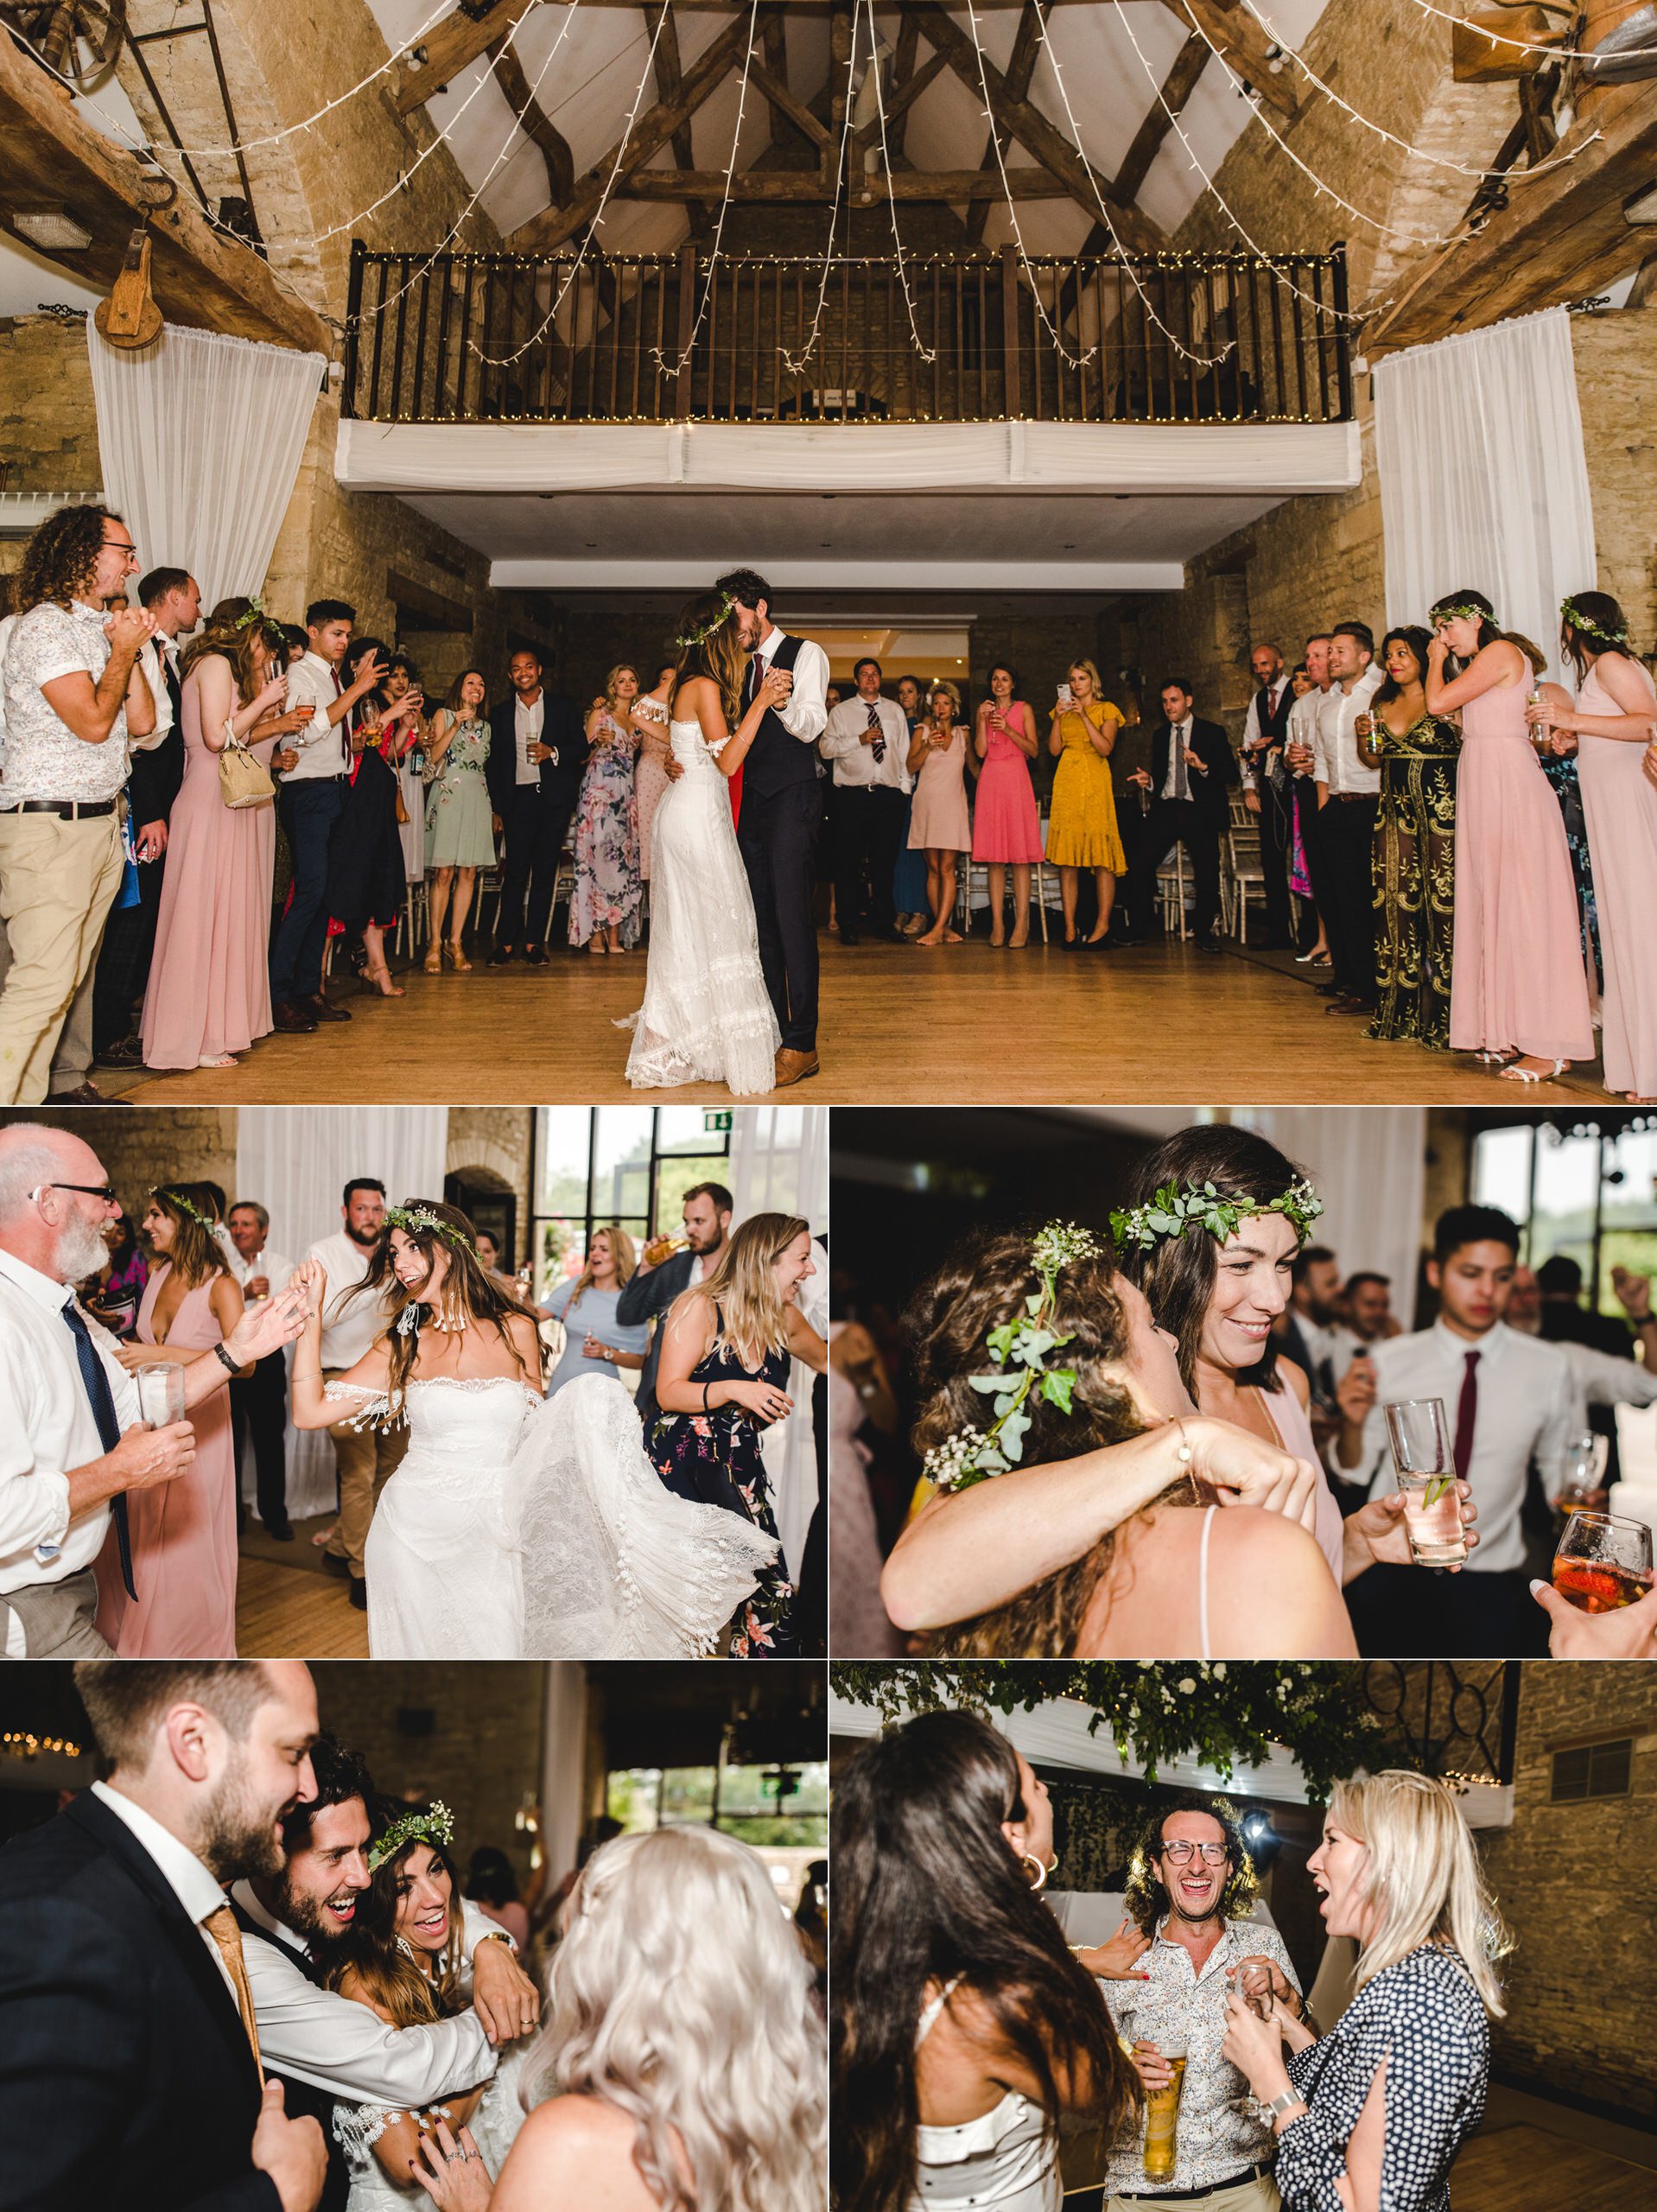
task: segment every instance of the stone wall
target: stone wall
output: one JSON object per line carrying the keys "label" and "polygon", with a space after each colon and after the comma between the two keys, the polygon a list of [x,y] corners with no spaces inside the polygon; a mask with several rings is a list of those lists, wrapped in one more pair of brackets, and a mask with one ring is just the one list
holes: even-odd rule
{"label": "stone wall", "polygon": [[1657,538],[1652,521],[1657,512],[1657,423],[1653,422],[1654,364],[1657,364],[1657,312],[1649,308],[1621,313],[1577,316],[1572,322],[1572,342],[1598,557],[1597,586],[1622,603],[1636,646],[1649,652],[1657,633]]}
{"label": "stone wall", "polygon": [[138,1219],[149,1191],[161,1184],[177,1179],[217,1181],[234,1200],[238,1157],[237,1111],[232,1108],[185,1108],[114,1113],[81,1107],[7,1111],[6,1122],[31,1122],[67,1129],[92,1147],[128,1212]]}
{"label": "stone wall", "polygon": [[500,1178],[516,1194],[519,1251],[503,1255],[503,1264],[510,1270],[527,1255],[532,1201],[531,1165],[534,1109],[528,1108],[480,1107],[451,1108],[448,1114],[447,1173],[454,1174],[482,1169]]}
{"label": "stone wall", "polygon": [[94,492],[103,482],[92,404],[91,371],[83,325],[46,314],[0,319],[0,463],[4,468],[3,489],[10,493]]}

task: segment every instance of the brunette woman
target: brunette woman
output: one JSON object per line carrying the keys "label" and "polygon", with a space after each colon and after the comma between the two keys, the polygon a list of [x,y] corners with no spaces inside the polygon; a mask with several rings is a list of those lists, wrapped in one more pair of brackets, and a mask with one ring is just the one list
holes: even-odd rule
{"label": "brunette woman", "polygon": [[641,901],[634,760],[641,741],[660,728],[641,707],[638,671],[625,663],[609,671],[603,696],[590,710],[585,728],[589,748],[573,827],[575,880],[570,899],[569,943],[595,954],[619,953],[638,943]]}
{"label": "brunette woman", "polygon": [[965,779],[968,728],[960,720],[960,696],[952,684],[941,682],[930,693],[929,720],[915,726],[907,758],[908,770],[917,778],[911,804],[909,848],[925,852],[930,926],[914,942],[928,947],[962,942],[949,921],[955,906],[957,856],[971,846],[971,831]]}
{"label": "brunette woman", "polygon": [[1424,686],[1431,639],[1419,626],[1389,631],[1380,655],[1387,677],[1355,725],[1359,758],[1381,773],[1373,861],[1376,928],[1377,1012],[1368,1033],[1378,1039],[1406,1038],[1434,1050],[1448,1050],[1455,858],[1455,779],[1461,738],[1453,724],[1427,712]]}
{"label": "brunette woman", "polygon": [[429,788],[425,803],[425,865],[429,881],[429,944],[423,965],[428,974],[440,972],[448,922],[447,945],[451,967],[463,974],[472,968],[463,950],[463,936],[478,872],[493,867],[495,856],[491,803],[485,774],[492,741],[490,723],[483,715],[487,683],[481,670],[463,671],[432,721],[427,753]]}
{"label": "brunette woman", "polygon": [[[1043,859],[1039,815],[1031,779],[1030,762],[1038,757],[1039,742],[1031,708],[1018,695],[1019,677],[1011,664],[996,661],[987,672],[990,695],[978,709],[974,741],[975,757],[981,762],[974,811],[972,859],[987,866],[992,947],[1021,949],[1029,942],[1031,869]],[[1006,934],[1005,896],[1007,868],[1011,867],[1014,923],[1010,940]]]}
{"label": "brunette woman", "polygon": [[[359,938],[364,949],[363,988],[390,998],[404,995],[390,976],[385,952],[385,932],[394,930],[408,888],[401,831],[399,772],[402,758],[414,742],[412,728],[420,713],[421,696],[410,690],[395,707],[378,688],[363,696],[349,717],[350,790],[330,843],[328,893],[332,935]],[[348,688],[369,653],[385,654],[385,645],[372,639],[354,639],[346,653],[342,671]]]}

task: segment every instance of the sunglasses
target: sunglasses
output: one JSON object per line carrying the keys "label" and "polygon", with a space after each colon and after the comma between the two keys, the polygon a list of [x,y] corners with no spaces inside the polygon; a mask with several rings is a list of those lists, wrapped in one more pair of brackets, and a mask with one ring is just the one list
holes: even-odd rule
{"label": "sunglasses", "polygon": [[107,1205],[115,1203],[117,1195],[113,1186],[107,1184],[98,1185],[83,1185],[67,1183],[44,1183],[28,1193],[29,1199],[32,1202],[37,1201],[47,1190],[65,1191],[94,1196]]}

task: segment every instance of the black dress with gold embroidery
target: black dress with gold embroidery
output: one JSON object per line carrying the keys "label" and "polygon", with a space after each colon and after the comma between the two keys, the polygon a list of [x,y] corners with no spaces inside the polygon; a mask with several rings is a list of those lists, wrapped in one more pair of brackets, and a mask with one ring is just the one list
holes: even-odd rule
{"label": "black dress with gold embroidery", "polygon": [[1448,1050],[1453,912],[1456,771],[1461,741],[1457,729],[1442,719],[1425,714],[1401,736],[1388,730],[1377,713],[1374,722],[1381,777],[1373,854],[1378,1001],[1369,1034],[1379,1039],[1407,1039],[1435,1050]]}

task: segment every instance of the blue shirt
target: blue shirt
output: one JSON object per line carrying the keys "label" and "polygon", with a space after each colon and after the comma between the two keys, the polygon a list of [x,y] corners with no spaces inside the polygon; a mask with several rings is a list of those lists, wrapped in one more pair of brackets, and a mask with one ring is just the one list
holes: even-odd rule
{"label": "blue shirt", "polygon": [[547,1385],[548,1398],[579,1376],[598,1374],[625,1382],[630,1392],[637,1389],[638,1371],[632,1369],[623,1376],[612,1362],[584,1357],[582,1346],[588,1333],[619,1351],[643,1355],[648,1345],[648,1329],[644,1325],[624,1326],[616,1319],[620,1289],[603,1290],[589,1283],[576,1300],[573,1283],[554,1293],[543,1310],[565,1324],[565,1345]]}

